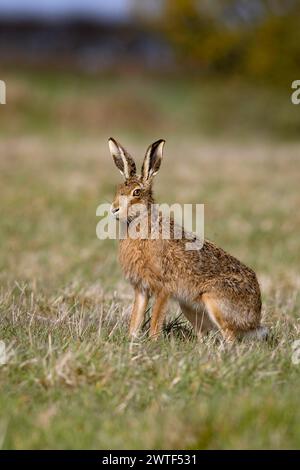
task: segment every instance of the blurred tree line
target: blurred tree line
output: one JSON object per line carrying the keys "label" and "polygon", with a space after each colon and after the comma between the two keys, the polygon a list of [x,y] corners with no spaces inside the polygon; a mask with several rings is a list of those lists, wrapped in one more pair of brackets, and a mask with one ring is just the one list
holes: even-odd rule
{"label": "blurred tree line", "polygon": [[158,22],[161,30],[171,44],[181,65],[211,75],[236,75],[265,82],[285,85],[300,77],[300,0],[169,0],[161,1],[162,13]]}

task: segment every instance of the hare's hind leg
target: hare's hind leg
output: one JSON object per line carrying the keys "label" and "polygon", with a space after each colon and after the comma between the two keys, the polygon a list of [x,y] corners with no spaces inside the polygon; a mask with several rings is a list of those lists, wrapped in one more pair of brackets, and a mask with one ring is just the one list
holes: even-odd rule
{"label": "hare's hind leg", "polygon": [[140,290],[136,288],[135,291],[135,298],[134,303],[132,308],[130,324],[130,334],[131,336],[135,336],[137,334],[141,327],[142,323],[144,319],[145,313],[147,306],[149,298],[149,297],[148,293],[143,292]]}
{"label": "hare's hind leg", "polygon": [[216,329],[216,327],[209,317],[204,304],[200,303],[195,305],[190,304],[180,300],[179,304],[182,312],[192,325],[194,328],[198,336],[205,335],[212,330]]}
{"label": "hare's hind leg", "polygon": [[226,317],[223,312],[221,306],[221,302],[215,297],[205,293],[202,297],[202,300],[204,303],[210,318],[219,329],[220,330],[225,341],[229,342],[233,342],[237,337],[237,332],[235,328],[226,320]]}
{"label": "hare's hind leg", "polygon": [[225,341],[229,342],[246,337],[251,337],[259,339],[266,337],[266,329],[260,326],[260,312],[254,308],[252,309],[243,305],[229,301],[230,300],[219,297],[212,293],[203,294],[202,298],[210,317],[219,328]]}

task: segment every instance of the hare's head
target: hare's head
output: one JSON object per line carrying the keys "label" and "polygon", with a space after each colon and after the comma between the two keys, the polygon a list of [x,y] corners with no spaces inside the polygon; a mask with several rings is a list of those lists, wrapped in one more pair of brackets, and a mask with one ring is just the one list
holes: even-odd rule
{"label": "hare's head", "polygon": [[147,209],[153,201],[152,192],[152,186],[153,178],[159,170],[163,154],[164,140],[158,140],[148,147],[142,166],[141,175],[137,175],[135,162],[128,152],[114,139],[110,137],[109,142],[109,148],[115,164],[124,178],[124,182],[118,186],[111,208],[112,213],[119,219],[124,221],[132,220],[140,214],[141,206]]}

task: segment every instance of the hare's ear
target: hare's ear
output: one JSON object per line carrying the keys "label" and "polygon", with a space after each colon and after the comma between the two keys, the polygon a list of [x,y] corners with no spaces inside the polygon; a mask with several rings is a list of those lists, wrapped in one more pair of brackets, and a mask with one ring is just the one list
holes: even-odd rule
{"label": "hare's ear", "polygon": [[115,164],[125,179],[128,179],[136,174],[136,167],[135,163],[133,159],[127,151],[114,139],[110,137],[109,141],[109,146],[110,152],[114,160]]}
{"label": "hare's ear", "polygon": [[166,140],[160,139],[148,147],[144,160],[142,167],[142,177],[145,182],[150,179],[156,175],[160,167],[162,159],[163,153],[163,148]]}

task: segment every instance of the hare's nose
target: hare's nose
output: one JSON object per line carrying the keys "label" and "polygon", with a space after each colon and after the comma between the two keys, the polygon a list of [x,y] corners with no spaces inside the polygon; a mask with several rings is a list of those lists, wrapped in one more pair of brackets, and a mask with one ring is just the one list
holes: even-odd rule
{"label": "hare's nose", "polygon": [[111,213],[115,215],[119,210],[119,208],[114,208],[112,205],[111,209]]}

